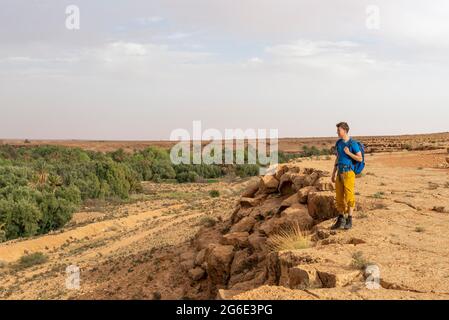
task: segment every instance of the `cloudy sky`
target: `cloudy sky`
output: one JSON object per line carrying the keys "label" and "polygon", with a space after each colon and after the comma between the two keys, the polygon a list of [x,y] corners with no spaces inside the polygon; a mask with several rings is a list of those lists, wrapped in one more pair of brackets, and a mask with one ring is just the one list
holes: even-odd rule
{"label": "cloudy sky", "polygon": [[[303,136],[333,136],[336,122],[343,120],[350,122],[354,134],[362,135],[415,133],[449,131],[449,2],[445,0],[344,0],[79,0],[0,0],[0,138],[107,139],[169,139],[171,131],[177,128],[191,129],[193,120],[201,120],[204,129],[211,128],[277,128],[282,137]],[[80,11],[80,30],[69,30],[66,26],[66,9],[67,5],[77,5]]]}

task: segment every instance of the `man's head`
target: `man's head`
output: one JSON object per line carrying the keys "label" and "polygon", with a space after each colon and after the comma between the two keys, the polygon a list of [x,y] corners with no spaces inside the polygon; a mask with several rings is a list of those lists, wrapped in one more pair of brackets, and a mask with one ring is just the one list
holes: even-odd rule
{"label": "man's head", "polygon": [[350,129],[348,124],[345,122],[341,122],[336,125],[337,129],[337,134],[339,138],[344,138],[348,135],[349,129]]}

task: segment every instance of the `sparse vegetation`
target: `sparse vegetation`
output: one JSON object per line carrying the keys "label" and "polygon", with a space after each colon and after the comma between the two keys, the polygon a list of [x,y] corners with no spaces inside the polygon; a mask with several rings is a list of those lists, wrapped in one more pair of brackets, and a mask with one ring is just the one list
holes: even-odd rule
{"label": "sparse vegetation", "polygon": [[404,149],[408,151],[411,151],[413,148],[411,144],[405,144],[401,147]]}
{"label": "sparse vegetation", "polygon": [[276,234],[272,235],[268,240],[268,246],[272,251],[277,252],[287,250],[305,249],[311,247],[311,239],[309,235],[302,231],[298,224],[293,224],[283,229]]}
{"label": "sparse vegetation", "polygon": [[18,269],[23,269],[31,267],[37,265],[45,263],[48,259],[46,255],[41,252],[34,252],[36,253],[27,254],[21,257],[15,266],[17,270]]}
{"label": "sparse vegetation", "polygon": [[373,264],[366,259],[361,251],[357,251],[352,254],[352,265],[354,268],[363,270],[364,269],[369,265]]}
{"label": "sparse vegetation", "polygon": [[220,196],[220,192],[217,190],[210,190],[209,193],[210,197],[215,198]]}
{"label": "sparse vegetation", "polygon": [[306,145],[304,145],[301,152],[293,153],[289,153],[279,152],[278,155],[279,159],[279,163],[285,163],[293,159],[312,157],[326,156],[325,158],[326,160],[330,160],[333,153],[332,149],[324,148],[320,149],[315,146],[310,147]]}
{"label": "sparse vegetation", "polygon": [[216,225],[217,221],[215,218],[208,216],[203,216],[200,220],[200,225],[208,227],[212,227]]}
{"label": "sparse vegetation", "polygon": [[383,199],[385,194],[383,193],[385,192],[378,192],[372,195],[372,197],[376,199]]}
{"label": "sparse vegetation", "polygon": [[428,182],[428,186],[429,190],[435,190],[439,188],[439,185],[436,183],[432,182]]}
{"label": "sparse vegetation", "polygon": [[425,232],[425,228],[420,226],[417,226],[414,231],[418,233],[420,233]]}
{"label": "sparse vegetation", "polygon": [[439,213],[445,213],[446,211],[445,207],[443,206],[434,206],[432,210]]}
{"label": "sparse vegetation", "polygon": [[364,212],[359,212],[357,216],[357,218],[362,219],[368,218],[368,215]]}

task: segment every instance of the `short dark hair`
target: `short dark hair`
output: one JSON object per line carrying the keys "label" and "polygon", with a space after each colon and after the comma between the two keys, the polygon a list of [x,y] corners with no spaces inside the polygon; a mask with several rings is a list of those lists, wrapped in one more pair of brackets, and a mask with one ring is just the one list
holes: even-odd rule
{"label": "short dark hair", "polygon": [[336,125],[337,128],[341,128],[345,130],[347,132],[349,132],[350,129],[348,124],[345,122],[341,122]]}

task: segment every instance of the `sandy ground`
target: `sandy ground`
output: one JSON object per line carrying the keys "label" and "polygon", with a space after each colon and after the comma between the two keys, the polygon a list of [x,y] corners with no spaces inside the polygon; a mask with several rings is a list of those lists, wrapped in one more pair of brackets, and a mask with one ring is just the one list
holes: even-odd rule
{"label": "sandy ground", "polygon": [[[0,244],[0,260],[4,266],[0,271],[0,298],[32,298],[53,299],[68,298],[86,291],[85,286],[81,292],[73,292],[65,288],[66,266],[75,265],[81,268],[81,272],[94,269],[96,265],[105,264],[112,260],[152,249],[185,242],[194,235],[202,223],[201,218],[207,216],[216,219],[231,211],[239,193],[244,186],[244,182],[233,183],[220,182],[208,184],[163,184],[145,183],[144,188],[145,195],[140,195],[138,200],[132,204],[104,208],[104,212],[77,212],[67,227],[57,232],[29,239],[12,241]],[[16,261],[26,253],[42,252],[50,258],[47,263],[24,270],[18,270],[14,266]],[[209,190],[220,190],[220,198],[212,198],[209,194]]]}
{"label": "sandy ground", "polygon": [[[449,299],[449,293],[449,217],[449,169],[428,168],[429,165],[436,166],[445,159],[445,152],[406,152],[399,154],[384,154],[368,157],[366,175],[356,180],[362,209],[355,213],[354,228],[349,231],[330,231],[333,221],[326,221],[317,226],[330,237],[316,243],[309,251],[298,253],[319,257],[330,257],[340,269],[349,268],[354,261],[353,257],[356,252],[360,253],[364,261],[379,268],[380,274],[380,288],[376,290],[367,289],[363,278],[355,280],[344,287],[303,290],[291,290],[287,288],[265,286],[234,296],[234,299]],[[363,209],[364,201],[375,201],[376,208],[369,210]],[[325,169],[328,164],[320,161],[312,161],[313,167]]]}
{"label": "sandy ground", "polygon": [[[12,241],[0,244],[0,299],[69,299],[80,298],[99,299],[122,298],[128,299],[181,298],[183,293],[176,285],[184,280],[176,271],[176,261],[169,253],[186,245],[204,222],[206,216],[216,219],[228,219],[239,196],[248,180],[204,184],[162,184],[144,183],[145,194],[136,196],[133,203],[106,207],[77,213],[67,227],[57,232],[35,238]],[[364,176],[356,181],[359,201],[374,200],[379,204],[375,210],[361,210],[355,215],[354,227],[350,232],[333,234],[325,243],[317,243],[317,248],[336,253],[347,252],[346,257],[355,251],[362,251],[365,257],[379,265],[385,288],[379,291],[368,293],[358,283],[346,288],[316,289],[311,296],[322,299],[434,298],[449,297],[449,196],[449,169],[437,168],[446,161],[446,150],[435,151],[384,153],[367,156],[367,168]],[[278,287],[265,287],[244,294],[240,298],[253,299],[276,297],[280,299],[305,298],[310,295]],[[22,270],[16,267],[16,262],[24,253],[43,252],[48,258],[47,262]],[[81,290],[70,290],[65,287],[66,269],[68,265],[77,265],[81,271]],[[301,166],[332,170],[333,159],[324,158],[302,160]],[[220,197],[212,198],[208,192],[213,189],[220,190]],[[327,231],[331,221],[323,223],[320,227]],[[351,239],[362,239],[362,243],[352,244]],[[163,286],[168,282],[172,284],[171,288]]]}

